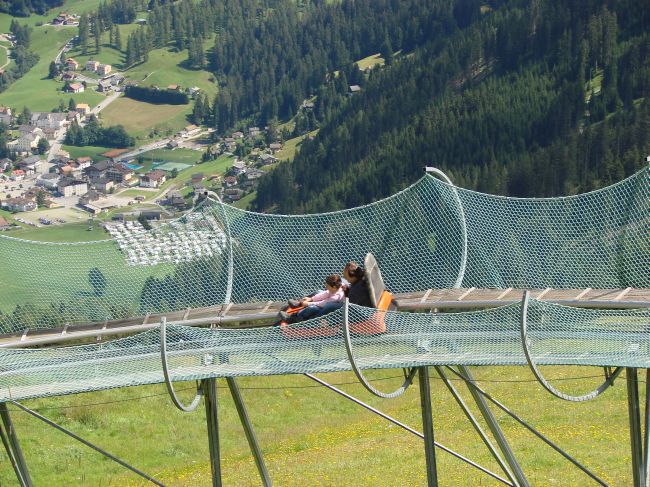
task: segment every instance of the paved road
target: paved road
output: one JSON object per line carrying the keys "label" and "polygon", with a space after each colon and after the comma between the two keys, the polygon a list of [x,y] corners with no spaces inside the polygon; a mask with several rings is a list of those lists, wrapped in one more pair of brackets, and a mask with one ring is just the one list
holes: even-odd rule
{"label": "paved road", "polygon": [[91,109],[90,114],[92,114],[96,115],[100,113],[100,111],[107,107],[107,106],[120,96],[122,94],[119,92],[113,92],[112,94],[108,96],[94,107],[95,108]]}
{"label": "paved road", "polygon": [[170,140],[171,139],[163,139],[152,143],[144,145],[132,151],[120,155],[123,158],[135,157],[145,152],[165,147]]}

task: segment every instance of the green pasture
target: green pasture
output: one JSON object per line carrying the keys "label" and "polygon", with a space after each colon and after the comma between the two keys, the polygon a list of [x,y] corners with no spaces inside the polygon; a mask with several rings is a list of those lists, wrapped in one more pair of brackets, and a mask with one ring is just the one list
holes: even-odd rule
{"label": "green pasture", "polygon": [[[281,161],[286,160],[292,160],[299,149],[300,144],[301,144],[307,135],[303,135],[285,141],[282,149],[275,154],[276,158]],[[315,130],[310,132],[309,131],[308,135],[313,137],[318,133],[318,129]]]}
{"label": "green pasture", "polygon": [[76,29],[48,26],[35,27],[32,33],[30,49],[38,53],[40,58],[37,64],[24,76],[10,85],[8,89],[0,94],[0,105],[13,107],[20,111],[24,105],[28,107],[33,111],[49,111],[58,106],[59,99],[67,100],[72,96],[78,103],[88,103],[91,107],[96,105],[104,96],[89,89],[83,93],[73,94],[62,93],[63,83],[47,78],[50,63],[64,44],[77,33]]}
{"label": "green pasture", "polygon": [[233,205],[237,208],[243,209],[245,210],[249,209],[250,206],[256,195],[255,191],[252,192],[246,195],[239,200],[233,203]]}
{"label": "green pasture", "polygon": [[[300,375],[237,379],[274,485],[291,486],[318,485],[426,485],[423,441]],[[163,384],[29,401],[25,404],[168,485],[183,487],[211,485],[204,407],[191,414],[179,412],[171,403]],[[610,485],[631,485],[630,451],[624,378],[595,402],[569,403],[552,398],[536,382],[526,367],[477,367],[473,369],[479,385],[582,462]],[[98,486],[145,486],[150,484],[97,453],[10,405],[11,414],[35,485]],[[495,413],[531,485],[588,486],[592,480],[495,407]],[[430,370],[435,440],[501,475],[497,465],[435,372]],[[225,380],[218,380],[219,416],[221,459],[224,485],[260,485],[260,481]],[[421,432],[420,396],[417,382],[401,397],[386,401],[367,394],[351,373],[320,374],[321,378]],[[440,486],[485,486],[502,485],[438,448],[436,452]],[[577,392],[593,388],[603,378],[600,368],[546,367],[546,374],[568,391]],[[387,391],[395,389],[403,380],[401,370],[368,372],[377,388]],[[5,456],[0,457],[0,483],[12,485],[16,480]],[[186,403],[193,395],[193,383],[175,384]],[[452,381],[470,405],[472,399],[461,382]],[[590,377],[576,380],[564,380],[571,377]],[[640,393],[642,398],[646,389],[642,383]]]}
{"label": "green pasture", "polygon": [[100,155],[112,149],[111,148],[96,146],[87,146],[81,147],[65,145],[62,145],[62,149],[69,152],[71,158],[83,157],[88,156],[92,158],[95,162],[107,159],[105,158],[107,157]]}
{"label": "green pasture", "polygon": [[84,242],[110,239],[110,235],[97,225],[93,225],[92,230],[88,230],[89,226],[87,222],[82,223],[69,223],[58,225],[45,226],[40,228],[30,227],[12,231],[6,234],[12,237],[28,240],[35,241],[59,243],[66,242]]}
{"label": "green pasture", "polygon": [[[217,93],[217,85],[211,80],[213,75],[204,70],[187,69],[183,63],[188,59],[187,50],[177,51],[171,47],[167,47],[149,52],[148,61],[132,66],[126,73],[129,78],[139,82],[143,85],[157,86],[164,88],[171,84],[179,84],[183,89],[194,86],[198,87],[211,98]],[[213,46],[214,40],[206,40],[204,44],[206,50]],[[122,34],[122,40],[126,39]]]}
{"label": "green pasture", "polygon": [[8,61],[6,49],[0,47],[0,66],[4,66],[7,61]]}
{"label": "green pasture", "polygon": [[129,134],[142,141],[150,137],[159,138],[173,135],[189,124],[187,117],[191,112],[191,104],[185,105],[164,105],[152,104],[134,100],[126,97],[120,97],[104,108],[100,114],[105,125],[123,125]]}
{"label": "green pasture", "polygon": [[[47,14],[42,16],[36,15],[31,15],[26,18],[16,18],[21,25],[27,24],[33,27],[34,31],[32,34],[32,39],[38,29],[42,29],[46,27],[55,27],[45,25],[37,26],[37,24],[46,24],[60,12],[67,12],[73,14],[80,14],[86,12],[95,11],[101,2],[101,0],[66,0],[64,5],[60,7],[56,7],[47,12]],[[9,33],[10,24],[14,17],[5,13],[0,13],[0,32]],[[75,26],[66,27],[60,25],[57,29],[63,30],[69,33],[71,37],[77,34],[78,28]]]}
{"label": "green pasture", "polygon": [[[80,63],[80,68],[79,72],[90,77],[97,77],[94,73],[82,70],[87,60],[95,60],[101,63],[112,65],[114,71],[116,70],[121,71],[125,69],[124,62],[125,55],[123,51],[120,51],[114,48],[109,44],[110,38],[110,31],[104,31],[101,36],[100,49],[98,53],[95,49],[94,38],[89,39],[87,54],[82,54],[81,46],[76,46],[65,54],[66,57],[72,57]],[[129,35],[140,26],[134,24],[120,25],[119,26],[123,49],[126,49],[126,43]]]}
{"label": "green pasture", "polygon": [[[66,243],[111,238],[99,228],[88,233],[85,223],[27,229],[9,232],[8,236],[25,239],[17,240],[0,236],[0,287],[3,291],[0,297],[0,311],[7,312],[13,310],[17,304],[32,304],[42,307],[64,303],[69,308],[80,304],[91,289],[88,279],[89,269],[98,267],[106,277],[107,285],[101,304],[95,309],[102,315],[101,306],[112,306],[132,308],[137,306],[139,294],[148,275],[164,275],[172,270],[164,265],[153,268],[126,265],[125,257],[113,241],[100,242]],[[57,243],[43,243],[35,240],[44,240]],[[27,273],[25,265],[28,261],[30,265]],[[89,306],[79,305],[85,310]]]}
{"label": "green pasture", "polygon": [[145,162],[149,161],[153,162],[158,161],[172,162],[192,165],[199,162],[202,154],[200,151],[182,148],[178,148],[173,150],[169,149],[158,149],[142,153],[138,158],[143,158]]}
{"label": "green pasture", "polygon": [[382,55],[378,53],[373,55],[369,56],[358,61],[356,63],[359,69],[363,71],[364,70],[375,67],[377,65],[382,66],[385,64],[385,60],[380,56]]}

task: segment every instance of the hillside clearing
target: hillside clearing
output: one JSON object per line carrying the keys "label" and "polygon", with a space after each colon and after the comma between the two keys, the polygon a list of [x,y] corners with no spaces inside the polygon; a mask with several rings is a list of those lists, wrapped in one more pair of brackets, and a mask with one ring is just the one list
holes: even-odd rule
{"label": "hillside clearing", "polygon": [[100,115],[104,125],[123,125],[129,134],[141,140],[145,140],[151,135],[158,137],[170,136],[177,132],[189,123],[185,117],[191,112],[191,105],[157,105],[134,100],[126,97],[120,97],[103,109]]}

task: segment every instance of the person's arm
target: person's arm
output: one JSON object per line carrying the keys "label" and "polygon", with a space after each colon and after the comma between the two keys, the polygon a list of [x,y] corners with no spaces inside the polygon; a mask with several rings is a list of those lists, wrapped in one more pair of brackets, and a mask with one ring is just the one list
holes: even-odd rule
{"label": "person's arm", "polygon": [[329,291],[325,290],[318,293],[314,295],[310,298],[305,298],[305,300],[308,304],[310,302],[315,304],[320,302],[326,300],[330,295]]}

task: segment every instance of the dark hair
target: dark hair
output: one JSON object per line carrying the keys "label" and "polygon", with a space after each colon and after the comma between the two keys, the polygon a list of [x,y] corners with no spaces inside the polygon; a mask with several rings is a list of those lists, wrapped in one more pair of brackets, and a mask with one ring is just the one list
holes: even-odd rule
{"label": "dark hair", "polygon": [[351,261],[346,264],[344,269],[350,276],[355,278],[359,280],[364,279],[365,275],[364,269],[355,262]]}
{"label": "dark hair", "polygon": [[333,274],[326,277],[325,282],[328,285],[333,287],[340,288],[342,284],[342,282],[341,277],[337,274]]}

